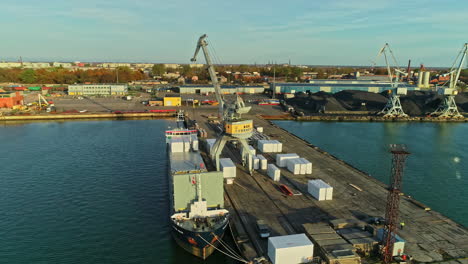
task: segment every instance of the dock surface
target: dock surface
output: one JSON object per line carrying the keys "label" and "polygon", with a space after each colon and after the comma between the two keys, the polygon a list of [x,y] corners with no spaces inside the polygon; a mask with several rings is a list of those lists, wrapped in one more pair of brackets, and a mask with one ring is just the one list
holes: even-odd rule
{"label": "dock surface", "polygon": [[[384,217],[388,191],[385,184],[344,162],[332,156],[266,120],[261,117],[262,114],[281,114],[277,107],[257,107],[252,108],[252,114],[246,117],[252,118],[255,126],[263,127],[264,134],[283,143],[283,153],[295,153],[313,163],[313,171],[311,175],[294,175],[285,169],[281,169],[281,183],[289,186],[296,195],[286,196],[278,190],[278,183],[273,182],[267,175],[265,171],[255,171],[251,176],[239,163],[240,155],[230,148],[223,152],[223,156],[232,158],[238,165],[237,176],[233,185],[225,185],[226,197],[230,201],[235,212],[256,251],[258,256],[267,256],[267,240],[260,238],[255,228],[255,222],[260,219],[265,221],[271,228],[273,236],[292,234],[304,232],[303,224],[312,223],[326,223],[335,219],[354,219],[358,220],[370,217]],[[468,229],[441,214],[426,208],[423,204],[406,196],[402,196],[400,204],[400,220],[405,222],[405,230],[398,230],[397,234],[406,241],[405,252],[413,257],[416,262],[434,262],[453,261],[450,263],[468,263]],[[333,201],[316,201],[307,191],[307,182],[311,179],[321,179],[334,187]],[[193,112],[190,116],[209,132],[209,137],[214,138],[215,134],[205,117],[207,114],[206,110]],[[274,155],[264,154],[269,163],[274,163]]]}

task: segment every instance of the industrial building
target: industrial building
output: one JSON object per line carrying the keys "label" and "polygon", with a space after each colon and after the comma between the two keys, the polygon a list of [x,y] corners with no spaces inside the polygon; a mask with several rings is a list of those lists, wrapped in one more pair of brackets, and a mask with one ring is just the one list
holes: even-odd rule
{"label": "industrial building", "polygon": [[68,90],[68,95],[126,95],[128,92],[128,85],[124,84],[78,84],[74,85],[69,85]]}
{"label": "industrial building", "polygon": [[0,92],[0,108],[12,108],[15,106],[19,105],[23,105],[24,101],[23,102],[24,98],[21,92],[17,91],[15,92]]}
{"label": "industrial building", "polygon": [[[222,85],[221,88],[223,94],[233,94],[237,93],[244,94],[257,94],[262,93],[266,90],[264,86],[232,86]],[[199,94],[214,93],[215,91],[213,86],[209,85],[183,85],[176,88],[176,91],[182,94]]]}
{"label": "industrial building", "polygon": [[[308,83],[282,83],[270,84],[270,89],[275,91],[275,93],[289,93],[306,92],[315,93],[320,91],[325,92],[332,93],[336,93],[345,90],[356,90],[377,93],[392,89],[391,84],[387,82],[351,80],[315,80]],[[419,90],[419,87],[413,85],[401,84],[400,83],[399,87],[405,87],[409,90]]]}
{"label": "industrial building", "polygon": [[72,63],[58,62],[53,62],[52,65],[54,67],[70,68],[72,68],[73,64]]}

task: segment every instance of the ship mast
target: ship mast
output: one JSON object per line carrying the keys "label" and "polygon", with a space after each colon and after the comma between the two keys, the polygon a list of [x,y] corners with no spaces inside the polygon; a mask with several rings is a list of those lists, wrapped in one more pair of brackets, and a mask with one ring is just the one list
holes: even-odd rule
{"label": "ship mast", "polygon": [[199,174],[197,174],[197,192],[198,202],[202,202],[202,192],[201,179],[201,175]]}

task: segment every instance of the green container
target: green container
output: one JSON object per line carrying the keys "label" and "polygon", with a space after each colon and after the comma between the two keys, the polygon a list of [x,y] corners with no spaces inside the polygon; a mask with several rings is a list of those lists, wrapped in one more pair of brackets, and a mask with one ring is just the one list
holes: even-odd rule
{"label": "green container", "polygon": [[28,87],[28,90],[33,91],[40,91],[41,89],[41,87]]}

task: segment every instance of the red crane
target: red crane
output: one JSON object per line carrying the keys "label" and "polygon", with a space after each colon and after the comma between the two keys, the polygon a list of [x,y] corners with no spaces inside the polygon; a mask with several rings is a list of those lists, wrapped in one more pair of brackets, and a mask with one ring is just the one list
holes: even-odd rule
{"label": "red crane", "polygon": [[383,239],[384,244],[383,259],[385,263],[391,263],[393,256],[393,249],[395,241],[395,234],[398,224],[399,206],[401,189],[403,172],[405,161],[407,157],[410,153],[406,150],[406,146],[398,144],[390,144],[390,151],[392,154],[392,172],[390,185],[387,200],[385,220],[385,227]]}

